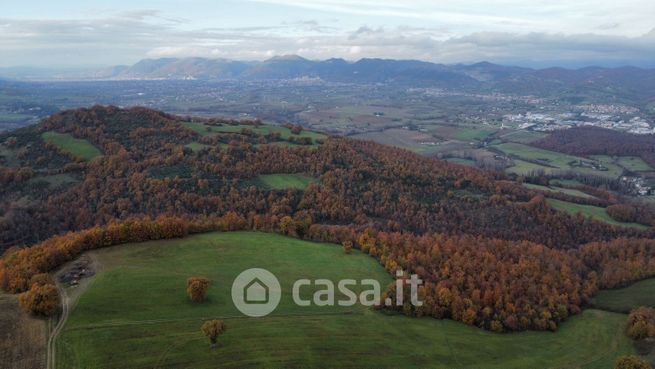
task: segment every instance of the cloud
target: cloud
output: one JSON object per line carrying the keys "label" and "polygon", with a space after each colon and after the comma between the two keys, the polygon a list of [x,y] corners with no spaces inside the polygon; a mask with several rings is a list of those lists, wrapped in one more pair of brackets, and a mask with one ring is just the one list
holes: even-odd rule
{"label": "cloud", "polygon": [[[440,24],[431,26],[418,24],[393,26],[359,25],[354,27],[327,25],[315,19],[299,20],[267,26],[193,28],[191,23],[182,24],[164,17],[156,9],[118,13],[99,19],[42,20],[0,19],[0,66],[28,65],[37,66],[101,66],[133,63],[144,57],[186,57],[193,56],[256,60],[267,59],[274,55],[296,54],[313,59],[340,57],[351,59],[370,57],[425,60],[444,63],[475,62],[485,60],[504,63],[541,66],[552,65],[574,66],[591,63],[601,65],[634,64],[644,66],[655,66],[651,56],[655,54],[655,29],[633,36],[589,32],[579,33],[532,31],[477,31],[465,32]],[[333,6],[345,7],[346,1],[313,1],[309,3],[329,3]],[[394,11],[409,11],[405,6],[389,4],[383,6]],[[357,0],[354,6],[364,6],[372,1]],[[613,30],[621,25],[608,23]],[[547,11],[557,12],[551,7]]]}

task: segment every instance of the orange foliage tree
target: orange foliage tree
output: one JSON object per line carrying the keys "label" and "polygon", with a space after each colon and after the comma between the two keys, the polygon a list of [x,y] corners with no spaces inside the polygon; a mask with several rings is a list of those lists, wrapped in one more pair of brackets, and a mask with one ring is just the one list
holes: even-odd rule
{"label": "orange foliage tree", "polygon": [[192,277],[187,280],[187,287],[186,289],[189,299],[195,302],[203,302],[206,298],[207,292],[210,285],[210,280],[206,278],[202,277]]}

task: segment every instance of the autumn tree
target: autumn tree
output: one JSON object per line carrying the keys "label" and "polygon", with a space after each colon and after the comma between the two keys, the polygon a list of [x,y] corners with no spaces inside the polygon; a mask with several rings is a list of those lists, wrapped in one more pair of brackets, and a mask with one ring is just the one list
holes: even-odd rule
{"label": "autumn tree", "polygon": [[651,337],[655,337],[655,309],[647,307],[639,307],[639,308],[632,310],[628,318],[627,335],[633,339],[639,340]]}
{"label": "autumn tree", "polygon": [[291,133],[296,135],[300,134],[303,130],[303,127],[299,125],[294,125],[291,129]]}
{"label": "autumn tree", "polygon": [[197,302],[201,302],[205,300],[210,283],[209,279],[202,277],[192,277],[187,279],[187,294],[190,300]]}
{"label": "autumn tree", "polygon": [[343,250],[345,254],[349,254],[352,252],[353,244],[352,246],[352,241],[347,240],[342,243]]}
{"label": "autumn tree", "polygon": [[615,369],[652,369],[651,365],[646,361],[636,356],[621,356],[616,362]]}
{"label": "autumn tree", "polygon": [[210,340],[212,348],[216,348],[218,336],[225,332],[226,326],[222,320],[211,320],[206,322],[202,325],[201,329],[204,335]]}
{"label": "autumn tree", "polygon": [[24,310],[32,314],[47,317],[53,315],[56,311],[59,305],[59,294],[56,286],[52,284],[42,284],[35,283],[30,289],[19,296],[19,304]]}
{"label": "autumn tree", "polygon": [[279,228],[280,226],[280,230],[283,234],[288,235],[290,234],[293,223],[293,219],[289,216],[284,216],[280,221]]}

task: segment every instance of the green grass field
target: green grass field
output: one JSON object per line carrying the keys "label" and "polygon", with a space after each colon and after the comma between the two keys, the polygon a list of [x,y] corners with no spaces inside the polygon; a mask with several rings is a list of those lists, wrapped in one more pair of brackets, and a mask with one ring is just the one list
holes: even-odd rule
{"label": "green grass field", "polygon": [[635,308],[641,306],[655,307],[655,278],[652,278],[637,282],[627,287],[618,289],[600,291],[593,299],[592,304],[600,309],[617,312],[626,313]]}
{"label": "green grass field", "polygon": [[309,184],[317,181],[317,179],[310,176],[299,174],[270,174],[268,175],[262,175],[258,176],[255,182],[257,185],[266,189],[274,190],[295,189],[305,189]]}
{"label": "green grass field", "polygon": [[615,157],[604,155],[594,155],[590,157],[603,162],[604,163],[610,163],[615,164],[628,170],[634,172],[653,171],[654,169],[647,163],[642,159],[638,157],[631,156],[627,156]]}
{"label": "green grass field", "polygon": [[[451,321],[441,321],[429,318],[419,319],[381,313],[362,307],[298,307],[291,303],[289,285],[297,278],[325,278],[335,281],[342,278],[373,278],[385,284],[392,280],[374,259],[357,252],[345,256],[339,246],[307,242],[275,235],[247,232],[202,234],[184,239],[142,243],[97,250],[92,253],[102,267],[74,308],[57,346],[59,368],[337,368],[476,368],[480,369],[545,368],[584,368],[611,369],[617,356],[635,353],[631,343],[623,333],[626,315],[589,310],[565,323],[558,332],[527,332],[515,334],[494,334]],[[282,286],[283,295],[281,303],[273,314],[264,318],[240,318],[229,297],[233,278],[244,269],[262,267],[276,274]],[[189,303],[185,295],[185,279],[193,275],[204,275],[213,281],[207,302],[199,304]],[[204,318],[224,318],[228,331],[219,338],[220,346],[212,351],[199,328]]]}
{"label": "green grass field", "polygon": [[477,166],[475,161],[474,160],[459,158],[449,158],[445,160],[451,163],[463,165],[468,166],[475,167]]}
{"label": "green grass field", "polygon": [[607,171],[594,170],[593,168],[571,165],[571,163],[582,161],[589,163],[590,159],[540,149],[517,143],[504,143],[493,147],[507,154],[526,160],[539,161],[542,165],[537,164],[530,162],[520,162],[508,171],[520,174],[528,174],[532,171],[539,169],[543,169],[547,174],[555,174],[559,172],[573,171],[584,174],[589,174],[606,177],[617,178],[622,174],[624,168],[612,163],[602,163],[607,167]]}
{"label": "green grass field", "polygon": [[184,146],[190,149],[194,152],[198,152],[204,150],[202,149],[211,148],[211,146],[197,142],[193,142]]}
{"label": "green grass field", "polygon": [[576,189],[571,189],[553,186],[549,187],[538,185],[528,183],[524,183],[523,186],[527,188],[539,190],[547,192],[555,192],[583,198],[595,198],[595,197]]}
{"label": "green grass field", "polygon": [[313,140],[320,139],[325,139],[328,137],[321,133],[305,130],[296,135],[292,134],[290,129],[282,126],[266,125],[258,126],[258,127],[246,125],[234,125],[212,126],[206,125],[202,123],[188,122],[183,125],[193,130],[202,136],[211,136],[223,133],[239,133],[244,129],[248,129],[257,134],[264,135],[271,133],[279,133],[282,140],[287,140],[291,137],[309,137]]}
{"label": "green grass field", "polygon": [[465,128],[457,131],[457,132],[454,136],[455,139],[465,141],[483,141],[496,132],[495,130],[491,130],[478,128]]}
{"label": "green grass field", "polygon": [[514,159],[514,165],[506,170],[509,172],[514,173],[520,175],[528,175],[537,172],[542,171],[547,174],[551,174],[555,172],[559,172],[559,170],[545,166],[517,159]]}
{"label": "green grass field", "polygon": [[628,227],[633,227],[643,229],[648,229],[648,227],[637,223],[625,223],[616,221],[609,216],[605,210],[605,208],[588,205],[584,205],[553,199],[547,199],[547,201],[554,209],[567,212],[574,215],[580,213],[585,216],[610,224]]}
{"label": "green grass field", "polygon": [[0,122],[11,123],[13,123],[24,122],[34,118],[35,117],[30,115],[24,114],[19,114],[7,112],[0,112]]}
{"label": "green grass field", "polygon": [[585,184],[577,180],[571,179],[553,179],[548,182],[552,185],[559,186],[568,186],[573,187],[580,186],[584,186]]}
{"label": "green grass field", "polygon": [[88,161],[102,155],[102,152],[96,147],[88,141],[84,139],[79,139],[74,137],[69,134],[64,134],[52,131],[42,133],[42,139],[47,142],[57,146],[60,149],[78,158]]}
{"label": "green grass field", "polygon": [[513,131],[508,133],[501,136],[504,140],[517,143],[528,144],[548,136],[546,135],[548,134],[537,132],[520,130],[518,131]]}

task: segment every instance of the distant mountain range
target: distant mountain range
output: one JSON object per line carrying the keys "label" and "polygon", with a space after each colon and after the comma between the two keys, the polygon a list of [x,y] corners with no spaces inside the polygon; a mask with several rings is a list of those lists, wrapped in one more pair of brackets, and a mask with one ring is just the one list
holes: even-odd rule
{"label": "distant mountain range", "polygon": [[[357,84],[388,83],[418,87],[435,87],[465,89],[491,88],[498,91],[553,93],[583,89],[587,91],[597,91],[605,95],[614,93],[632,98],[649,99],[655,98],[655,69],[645,69],[633,67],[610,68],[590,67],[575,70],[554,67],[540,70],[519,67],[505,66],[485,62],[469,65],[447,65],[411,60],[363,59],[351,63],[343,59],[331,59],[320,61],[310,60],[294,55],[276,57],[260,62],[248,62],[223,59],[193,58],[176,58],[144,59],[131,66],[116,66],[94,71],[50,73],[50,78],[46,78],[47,72],[30,70],[34,79],[91,80],[240,80],[244,81],[265,80],[318,79],[329,82],[353,83]],[[0,77],[21,78],[14,68],[11,73],[4,73],[0,68]]]}

